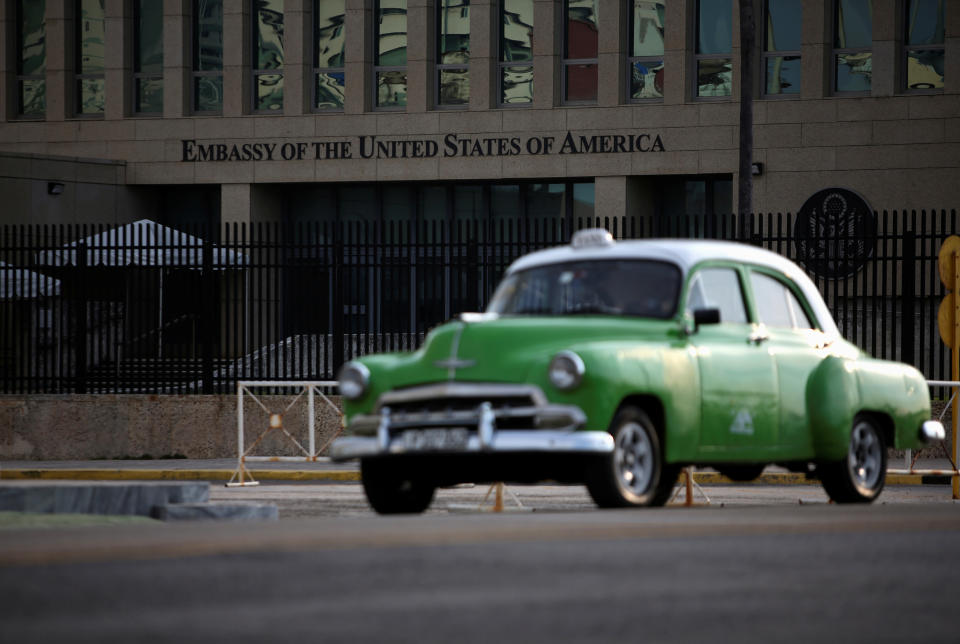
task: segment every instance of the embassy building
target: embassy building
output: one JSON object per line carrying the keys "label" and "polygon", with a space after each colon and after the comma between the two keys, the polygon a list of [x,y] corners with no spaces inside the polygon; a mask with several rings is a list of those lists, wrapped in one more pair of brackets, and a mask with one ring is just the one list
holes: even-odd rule
{"label": "embassy building", "polygon": [[857,195],[872,209],[953,208],[960,202],[960,5],[952,0],[754,0],[755,48],[752,78],[741,78],[739,4],[731,0],[0,0],[0,223],[126,223],[147,218],[174,227],[193,223],[483,219],[500,218],[736,213],[741,85],[748,82],[753,98],[753,211],[796,212],[814,195],[832,187]]}

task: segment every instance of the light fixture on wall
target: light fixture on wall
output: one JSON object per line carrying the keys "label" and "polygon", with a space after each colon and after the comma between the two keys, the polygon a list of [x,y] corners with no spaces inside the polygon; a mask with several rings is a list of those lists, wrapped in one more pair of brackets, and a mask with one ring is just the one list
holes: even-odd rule
{"label": "light fixture on wall", "polygon": [[57,182],[48,182],[48,195],[59,195],[63,193],[65,187],[63,183]]}
{"label": "light fixture on wall", "polygon": [[759,162],[755,162],[751,164],[751,176],[761,176],[764,171],[764,167],[763,163]]}

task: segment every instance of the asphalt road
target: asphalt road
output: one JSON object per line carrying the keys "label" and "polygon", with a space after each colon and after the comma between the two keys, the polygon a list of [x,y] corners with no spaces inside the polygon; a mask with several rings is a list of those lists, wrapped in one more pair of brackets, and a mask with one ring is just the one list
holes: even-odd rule
{"label": "asphalt road", "polygon": [[[773,489],[763,498],[754,487],[711,487],[713,506],[632,511],[597,511],[583,502],[581,488],[551,486],[516,490],[526,509],[495,515],[469,507],[487,491],[470,488],[443,491],[432,512],[419,517],[379,518],[363,508],[358,486],[301,486],[301,497],[288,506],[287,518],[275,523],[197,523],[0,531],[0,630],[3,641],[256,642],[294,641],[343,642],[645,642],[841,641],[850,642],[957,641],[955,577],[960,567],[960,506],[950,501],[945,485],[900,490],[883,504],[861,507],[826,505],[812,485]],[[340,508],[292,516],[291,509],[310,506],[309,494],[334,493]],[[254,494],[283,493],[264,485]],[[923,502],[926,494],[941,493],[934,503]]]}

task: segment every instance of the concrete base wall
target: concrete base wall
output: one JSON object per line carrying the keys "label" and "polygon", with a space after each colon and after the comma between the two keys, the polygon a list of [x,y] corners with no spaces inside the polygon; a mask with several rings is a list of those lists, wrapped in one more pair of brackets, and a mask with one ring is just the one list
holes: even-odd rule
{"label": "concrete base wall", "polygon": [[[0,460],[46,460],[184,457],[205,459],[236,457],[238,452],[237,399],[232,395],[36,395],[22,396],[0,395]],[[248,396],[244,396],[244,442],[248,448],[269,428],[269,416]],[[340,430],[340,416],[318,396],[315,400],[316,414],[316,445],[319,450]],[[283,417],[283,426],[304,448],[308,448],[308,409],[306,396],[302,396]],[[302,453],[281,431],[274,430],[269,432],[250,454],[266,456],[296,456]],[[260,396],[260,400],[271,412],[280,413],[293,401],[293,396]],[[337,396],[330,398],[339,406]]]}

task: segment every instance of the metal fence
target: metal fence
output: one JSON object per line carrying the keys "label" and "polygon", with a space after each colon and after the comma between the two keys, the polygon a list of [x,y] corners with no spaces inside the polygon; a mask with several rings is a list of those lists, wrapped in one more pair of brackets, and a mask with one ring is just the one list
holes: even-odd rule
{"label": "metal fence", "polygon": [[146,220],[123,226],[6,226],[0,229],[0,393],[208,393],[233,391],[237,380],[332,379],[344,360],[373,351],[415,349],[430,328],[462,311],[483,310],[506,266],[523,253],[567,242],[575,230],[601,225],[621,239],[660,237],[731,239],[765,247],[796,261],[814,278],[845,337],[875,356],[912,363],[930,379],[949,380],[949,353],[937,335],[937,310],[945,291],[938,277],[937,254],[942,241],[957,230],[957,211],[879,212],[859,221],[801,218],[791,214],[605,219],[506,219],[422,222],[390,221],[231,225],[175,230]]}

